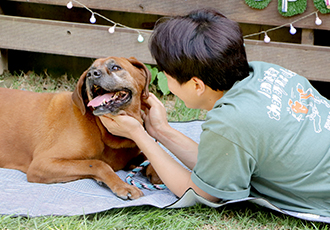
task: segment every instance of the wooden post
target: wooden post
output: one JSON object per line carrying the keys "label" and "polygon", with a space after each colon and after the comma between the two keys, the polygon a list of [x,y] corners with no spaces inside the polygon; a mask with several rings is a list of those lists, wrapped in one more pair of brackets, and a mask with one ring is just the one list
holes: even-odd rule
{"label": "wooden post", "polygon": [[8,70],[8,50],[4,49],[0,49],[0,75],[4,73],[4,71]]}
{"label": "wooden post", "polygon": [[[6,70],[8,70],[8,50],[2,49],[0,49],[0,74],[4,74],[2,73]],[[3,14],[3,12],[0,6],[0,14]]]}
{"label": "wooden post", "polygon": [[312,45],[314,45],[314,30],[312,29],[302,29],[301,44]]}

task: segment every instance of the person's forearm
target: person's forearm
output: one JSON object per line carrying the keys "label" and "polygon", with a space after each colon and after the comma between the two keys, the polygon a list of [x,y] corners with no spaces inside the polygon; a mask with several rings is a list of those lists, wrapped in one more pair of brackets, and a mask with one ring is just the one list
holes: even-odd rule
{"label": "person's forearm", "polygon": [[140,149],[146,156],[153,166],[157,173],[163,182],[173,193],[179,197],[181,197],[184,193],[189,187],[189,182],[191,175],[191,173],[181,165],[167,153],[153,140],[151,136],[150,136],[144,131],[137,131],[132,138],[136,143]]}
{"label": "person's forearm", "polygon": [[132,138],[151,163],[160,178],[163,182],[176,196],[180,197],[190,188],[194,189],[196,193],[209,200],[215,202],[217,202],[219,199],[210,195],[199,188],[192,182],[191,177],[191,172],[185,168],[174,159],[157,144],[143,129],[133,133]]}
{"label": "person's forearm", "polygon": [[169,150],[181,161],[190,169],[194,169],[193,168],[196,164],[197,160],[198,148],[198,144],[194,141],[180,132],[174,129],[168,125],[167,127],[159,131],[157,136],[157,140],[161,143]]}

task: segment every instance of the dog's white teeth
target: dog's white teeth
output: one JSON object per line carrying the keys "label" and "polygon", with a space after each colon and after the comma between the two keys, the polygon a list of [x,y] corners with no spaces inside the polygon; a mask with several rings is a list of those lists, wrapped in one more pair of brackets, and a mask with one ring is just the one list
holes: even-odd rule
{"label": "dog's white teeth", "polygon": [[117,91],[112,97],[113,98],[115,98],[119,96],[120,92],[121,91]]}
{"label": "dog's white teeth", "polygon": [[106,101],[105,98],[102,102],[102,105],[106,105]]}

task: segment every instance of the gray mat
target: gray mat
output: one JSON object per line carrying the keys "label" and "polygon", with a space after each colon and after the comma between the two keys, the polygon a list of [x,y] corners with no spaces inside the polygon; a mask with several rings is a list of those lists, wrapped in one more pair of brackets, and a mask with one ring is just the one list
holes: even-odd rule
{"label": "gray mat", "polygon": [[[190,188],[180,200],[171,192],[168,189],[152,191],[143,189],[144,196],[138,199],[125,201],[117,197],[105,186],[100,185],[91,179],[85,179],[67,183],[45,184],[31,183],[27,182],[26,175],[20,171],[8,169],[0,169],[0,214],[4,215],[25,216],[34,217],[52,215],[64,215],[66,216],[90,214],[116,208],[136,206],[148,205],[160,208],[178,208],[191,206],[197,203],[202,203],[211,207],[217,208],[227,204],[245,201],[249,201],[269,208],[282,213],[306,220],[330,223],[330,218],[311,214],[297,213],[279,209],[263,199],[257,199],[250,197],[245,199],[232,201],[224,203],[212,203],[200,197]],[[174,122],[170,125],[198,142],[201,131],[201,127],[202,121],[195,121],[191,122]],[[146,179],[142,175],[137,174],[134,179],[141,182],[148,183]],[[123,181],[128,172],[120,171],[116,173]]]}

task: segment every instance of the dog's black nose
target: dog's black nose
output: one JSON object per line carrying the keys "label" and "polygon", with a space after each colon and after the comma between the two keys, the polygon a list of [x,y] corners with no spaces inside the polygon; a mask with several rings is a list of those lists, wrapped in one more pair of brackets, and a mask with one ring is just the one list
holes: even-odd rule
{"label": "dog's black nose", "polygon": [[87,75],[87,77],[93,76],[93,77],[97,78],[102,76],[102,72],[100,70],[94,69],[92,70],[90,70]]}

